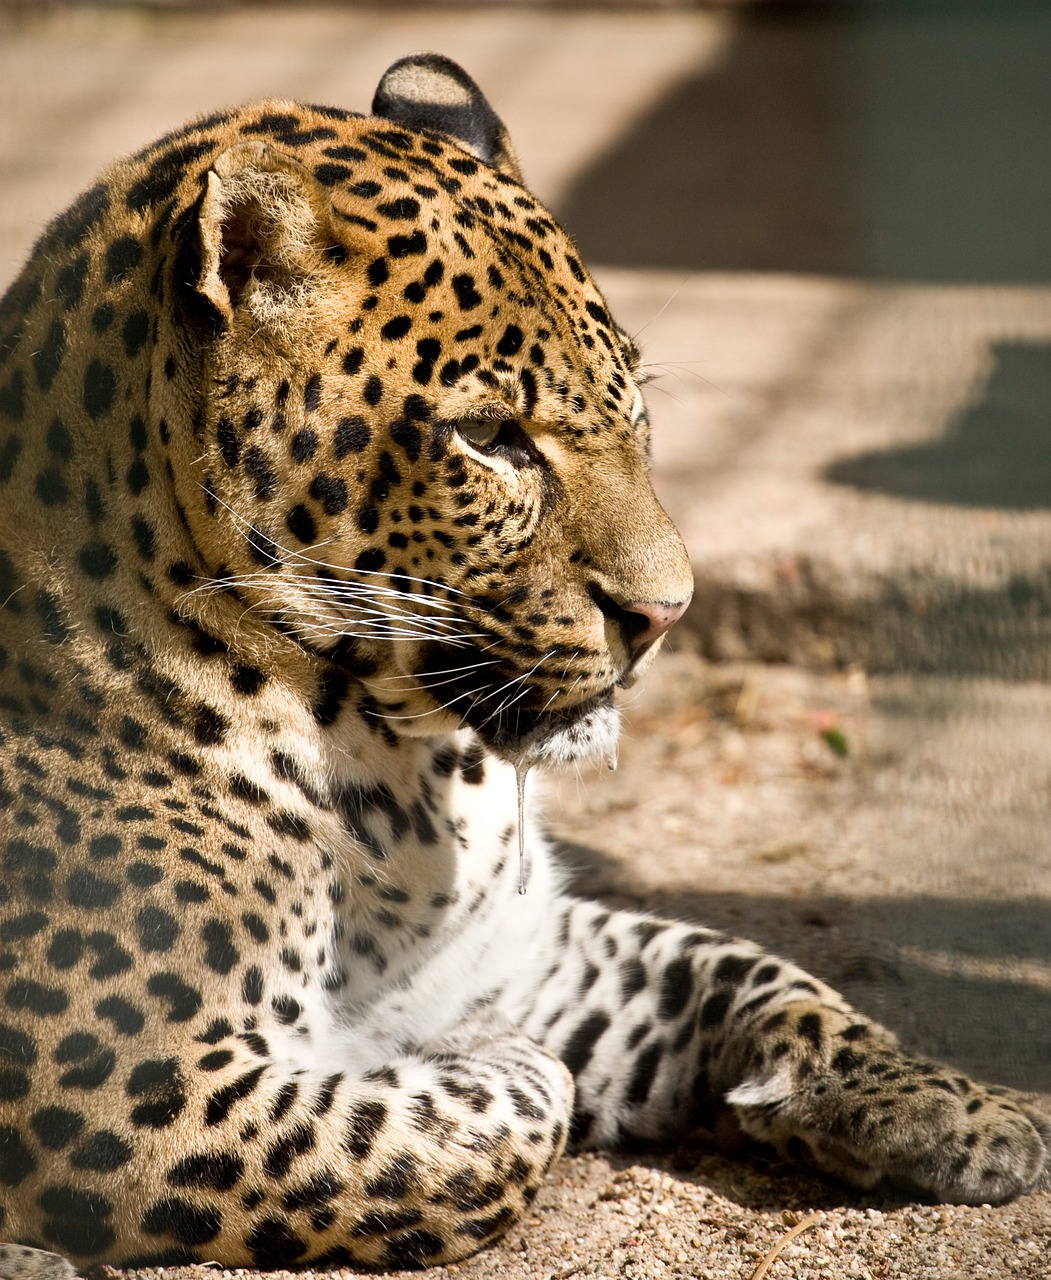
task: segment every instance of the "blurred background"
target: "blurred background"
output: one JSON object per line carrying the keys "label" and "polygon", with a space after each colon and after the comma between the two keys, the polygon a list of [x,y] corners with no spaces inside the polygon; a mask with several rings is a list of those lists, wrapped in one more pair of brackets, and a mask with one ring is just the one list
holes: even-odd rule
{"label": "blurred background", "polygon": [[1051,6],[1044,0],[876,0],[568,3],[384,4],[71,3],[0,0],[0,280],[9,281],[42,225],[106,164],[200,111],[265,95],[320,100],[365,110],[384,67],[410,49],[435,48],[461,61],[489,93],[511,129],[529,182],[574,234],[628,327],[638,330],[658,377],[651,398],[660,421],[656,465],[666,501],[685,531],[699,573],[699,604],[690,619],[707,655],[1045,678],[1051,671],[1051,547],[1042,515],[1051,508],[1051,356],[1046,289],[1051,283]]}
{"label": "blurred background", "polygon": [[[1051,7],[1039,0],[776,0],[766,3],[628,3],[360,4],[119,3],[4,2],[3,17],[4,172],[46,211],[117,152],[214,103],[263,96],[319,96],[366,106],[368,87],[404,49],[435,46],[466,63],[499,102],[527,160],[532,184],[574,230],[590,259],[605,264],[705,270],[806,272],[898,280],[1029,284],[1051,279],[1049,137],[1051,133]],[[14,269],[33,223],[32,209],[4,204],[3,267]],[[31,159],[34,143],[47,138],[49,161]]]}
{"label": "blurred background", "polygon": [[201,111],[267,95],[367,109],[379,75],[399,55],[429,47],[463,62],[508,124],[528,181],[571,230],[623,324],[638,335],[651,363],[656,485],[686,538],[697,577],[697,598],[674,646],[633,704],[618,779],[564,784],[554,819],[588,888],[743,931],[810,964],[921,1047],[996,1080],[1051,1091],[1051,6],[1043,0],[830,0],[826,3],[573,3],[57,4],[0,3],[0,278],[8,284],[39,231],[104,165]]}

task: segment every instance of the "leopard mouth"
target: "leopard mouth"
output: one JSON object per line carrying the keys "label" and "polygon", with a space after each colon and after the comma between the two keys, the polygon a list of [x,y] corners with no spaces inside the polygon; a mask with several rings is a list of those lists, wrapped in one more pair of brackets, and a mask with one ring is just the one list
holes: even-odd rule
{"label": "leopard mouth", "polygon": [[436,642],[426,647],[415,677],[433,699],[471,729],[494,754],[515,765],[549,764],[555,767],[573,762],[605,759],[614,753],[619,732],[619,712],[614,705],[612,687],[569,706],[550,707],[551,694],[534,686],[504,662],[494,662],[479,650],[477,664],[465,662],[463,649],[452,650]]}

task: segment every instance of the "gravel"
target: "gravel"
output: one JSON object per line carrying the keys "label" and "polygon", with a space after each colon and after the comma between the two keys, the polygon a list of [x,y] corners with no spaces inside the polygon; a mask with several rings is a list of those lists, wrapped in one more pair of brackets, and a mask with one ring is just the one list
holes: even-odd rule
{"label": "gravel", "polygon": [[[1046,1280],[1051,1239],[1047,1197],[1030,1197],[1007,1206],[974,1208],[904,1205],[887,1201],[868,1205],[786,1167],[730,1162],[712,1152],[683,1150],[673,1158],[651,1158],[641,1162],[593,1153],[563,1160],[539,1196],[531,1216],[498,1245],[464,1262],[434,1269],[427,1274],[469,1280],[567,1280],[586,1277],[633,1280],[848,1280],[1014,1280]],[[198,1267],[123,1273],[130,1280],[256,1280],[257,1272]],[[308,1280],[316,1273],[267,1272],[272,1280],[295,1276]]]}

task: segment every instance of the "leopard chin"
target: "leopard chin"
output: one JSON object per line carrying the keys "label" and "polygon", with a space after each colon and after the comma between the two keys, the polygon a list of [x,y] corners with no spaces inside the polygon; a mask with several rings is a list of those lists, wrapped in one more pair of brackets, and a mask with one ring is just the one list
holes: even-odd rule
{"label": "leopard chin", "polygon": [[545,717],[543,721],[516,740],[489,744],[494,753],[519,768],[542,766],[559,769],[572,764],[605,762],[616,758],[621,723],[620,710],[609,699],[590,704],[577,716],[572,710]]}

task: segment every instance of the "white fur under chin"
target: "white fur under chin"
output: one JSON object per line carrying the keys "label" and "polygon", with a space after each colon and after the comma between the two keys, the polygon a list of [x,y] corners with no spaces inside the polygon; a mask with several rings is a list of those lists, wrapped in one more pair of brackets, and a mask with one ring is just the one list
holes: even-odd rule
{"label": "white fur under chin", "polygon": [[609,704],[595,709],[571,725],[538,735],[535,740],[527,739],[522,745],[517,765],[524,766],[542,765],[557,768],[576,763],[603,762],[615,756],[620,732],[620,712],[615,706]]}

